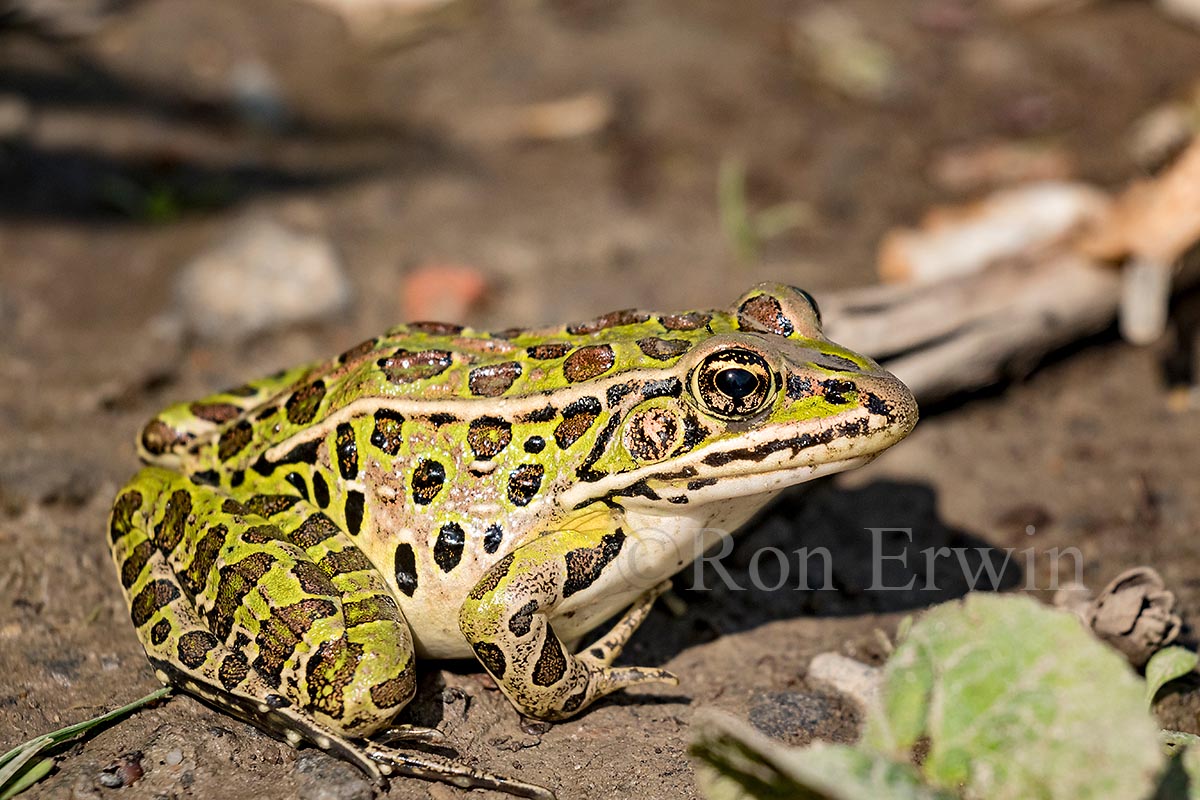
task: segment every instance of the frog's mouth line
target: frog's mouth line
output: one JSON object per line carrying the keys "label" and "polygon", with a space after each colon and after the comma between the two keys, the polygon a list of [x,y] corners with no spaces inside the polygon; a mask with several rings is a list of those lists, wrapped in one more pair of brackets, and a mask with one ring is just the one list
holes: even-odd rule
{"label": "frog's mouth line", "polygon": [[608,476],[594,483],[581,485],[564,497],[565,505],[572,506],[603,499],[629,505],[668,507],[707,503],[758,494],[778,492],[786,487],[866,464],[909,432],[915,423],[915,415],[879,415],[861,407],[834,418],[767,426],[744,434],[735,445],[710,446],[663,463]]}

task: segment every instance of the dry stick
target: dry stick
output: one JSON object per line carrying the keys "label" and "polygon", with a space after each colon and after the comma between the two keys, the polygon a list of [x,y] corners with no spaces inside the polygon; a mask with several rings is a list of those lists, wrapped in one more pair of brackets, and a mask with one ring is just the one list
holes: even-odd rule
{"label": "dry stick", "polygon": [[[1121,291],[1120,270],[1071,251],[1059,250],[1037,258],[995,265],[986,271],[934,284],[881,286],[835,293],[822,297],[826,331],[831,339],[879,360],[911,388],[920,402],[930,402],[1026,373],[1048,353],[1109,327],[1116,317]],[[1176,291],[1200,281],[1200,264],[1193,262],[1178,272],[1173,283]]]}

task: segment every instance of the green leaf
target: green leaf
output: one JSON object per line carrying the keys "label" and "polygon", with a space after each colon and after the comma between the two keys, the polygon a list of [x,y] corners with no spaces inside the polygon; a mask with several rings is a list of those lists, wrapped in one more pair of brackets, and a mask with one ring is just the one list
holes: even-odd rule
{"label": "green leaf", "polygon": [[695,736],[690,751],[699,761],[697,778],[702,794],[709,800],[952,800],[953,796],[924,786],[915,769],[907,764],[895,763],[877,754],[845,746],[820,744],[801,749],[787,747],[763,735],[744,723],[717,712],[707,711],[697,715]]}
{"label": "green leaf", "polygon": [[1145,702],[1147,706],[1151,706],[1156,695],[1164,685],[1193,671],[1200,660],[1200,655],[1183,647],[1174,646],[1163,649],[1154,654],[1146,665],[1145,672],[1146,683]]}
{"label": "green leaf", "polygon": [[1033,797],[1074,798],[1146,797],[1152,790],[1165,761],[1158,744],[1158,731],[1145,709],[1143,684],[1122,657],[1087,633],[1072,614],[1043,606],[1026,597],[975,594],[963,601],[934,608],[918,621],[885,667],[880,708],[869,715],[863,744],[899,762],[911,761],[919,741],[927,740],[928,749],[921,768],[929,783],[988,800],[1016,800]]}
{"label": "green leaf", "polygon": [[53,758],[46,758],[40,761],[27,765],[25,769],[21,770],[9,784],[0,789],[0,800],[9,800],[40,781],[49,774],[54,767],[55,763]]}
{"label": "green leaf", "polygon": [[750,212],[747,198],[746,175],[745,165],[740,159],[733,157],[726,157],[721,162],[718,169],[718,208],[720,221],[726,237],[739,261],[746,263],[757,259],[759,251],[759,240]]}
{"label": "green leaf", "polygon": [[133,711],[167,696],[172,692],[171,687],[163,687],[122,707],[98,716],[31,739],[0,756],[0,800],[7,800],[45,777],[53,766],[53,759],[46,759],[31,766],[27,766],[35,756],[48,749],[117,719]]}

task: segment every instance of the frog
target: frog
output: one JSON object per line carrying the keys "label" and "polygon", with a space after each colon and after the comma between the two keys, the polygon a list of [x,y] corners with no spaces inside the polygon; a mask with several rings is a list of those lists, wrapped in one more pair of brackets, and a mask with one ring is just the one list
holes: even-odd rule
{"label": "frog", "polygon": [[[550,799],[552,790],[460,764],[419,747],[441,735],[434,729],[393,723],[415,694],[417,661],[474,658],[521,714],[538,720],[565,721],[615,691],[652,684],[676,685],[678,677],[661,667],[617,664],[623,649],[674,575],[736,530],[787,487],[867,463],[911,432],[919,413],[911,391],[876,362],[826,339],[814,297],[785,283],[755,285],[727,309],[663,313],[627,309],[565,326],[488,332],[445,323],[417,322],[397,326],[326,361],[299,366],[196,401],[173,404],[142,427],[137,444],[143,467],[116,496],[109,523],[110,546],[133,625],[159,680],[298,746],[308,743],[353,763],[381,787],[395,775]],[[585,646],[583,638],[613,619],[606,630]]]}

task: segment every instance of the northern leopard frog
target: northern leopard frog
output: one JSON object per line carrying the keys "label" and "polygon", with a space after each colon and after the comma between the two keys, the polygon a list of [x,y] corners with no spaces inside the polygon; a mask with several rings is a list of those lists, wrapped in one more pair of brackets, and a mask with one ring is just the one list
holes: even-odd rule
{"label": "northern leopard frog", "polygon": [[[137,632],[161,679],[297,743],[307,741],[350,760],[379,782],[391,773],[550,798],[547,790],[367,740],[387,726],[414,694],[416,659],[476,657],[521,713],[564,720],[614,690],[646,683],[676,683],[662,668],[611,665],[672,575],[696,558],[716,530],[729,534],[784,487],[864,463],[906,435],[918,419],[914,400],[904,385],[873,362],[825,340],[812,298],[790,287],[765,283],[744,295],[730,310],[663,314],[626,310],[564,327],[484,333],[444,324],[401,325],[326,362],[292,369],[198,401],[169,407],[144,427],[138,444],[146,465],[119,494],[111,516],[111,547]],[[593,645],[576,650],[578,639],[624,608],[624,616]],[[408,728],[392,736],[428,739],[434,731]]]}

